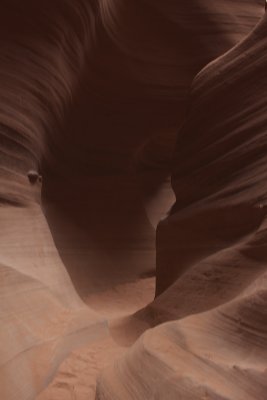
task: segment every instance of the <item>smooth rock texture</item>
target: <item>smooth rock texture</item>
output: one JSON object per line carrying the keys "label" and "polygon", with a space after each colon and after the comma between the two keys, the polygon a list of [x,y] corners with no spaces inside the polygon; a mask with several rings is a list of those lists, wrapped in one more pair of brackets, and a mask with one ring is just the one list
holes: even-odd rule
{"label": "smooth rock texture", "polygon": [[266,300],[266,276],[264,281],[265,287],[262,287],[262,278],[250,295],[244,296],[226,305],[213,310],[186,318],[178,322],[170,322],[148,331],[138,340],[124,356],[116,361],[114,366],[105,370],[98,383],[96,396],[96,400],[109,399],[161,399],[172,400],[180,398],[187,400],[191,399],[234,400],[264,400],[266,396],[267,385],[266,374],[266,343],[267,339]]}
{"label": "smooth rock texture", "polygon": [[[106,399],[201,399],[232,400],[236,399],[265,400],[267,391],[266,358],[267,323],[266,316],[266,263],[267,259],[266,234],[266,139],[266,107],[265,96],[267,80],[265,76],[267,36],[267,17],[264,17],[248,37],[223,56],[211,63],[200,72],[194,81],[191,90],[188,111],[179,135],[172,176],[172,183],[176,196],[176,202],[167,218],[159,224],[157,246],[158,255],[157,298],[146,307],[132,316],[119,321],[114,328],[114,337],[120,342],[123,328],[127,333],[135,329],[137,337],[144,330],[169,320],[180,320],[161,325],[144,333],[125,355],[103,373],[98,383],[96,399]],[[133,333],[129,341],[135,341]]]}
{"label": "smooth rock texture", "polygon": [[[265,289],[252,284],[265,270],[265,196],[266,188],[264,119],[265,115],[265,18],[241,44],[200,71],[206,65],[234,46],[252,30],[263,14],[263,2],[259,0],[207,0],[181,1],[137,0],[2,0],[0,17],[0,325],[0,398],[4,400],[32,400],[49,384],[61,362],[73,348],[87,346],[85,361],[101,357],[91,376],[106,366],[105,350],[114,359],[123,353],[125,357],[99,379],[96,399],[171,399],[178,395],[193,399],[203,393],[203,398],[263,400],[265,331],[259,324],[264,322]],[[236,335],[235,317],[241,313],[244,322],[236,343],[228,345],[229,353],[236,355],[237,372],[230,375],[228,354],[224,374],[217,363],[221,356],[217,348],[231,341],[231,328]],[[112,289],[122,284],[125,302],[130,283],[134,282],[132,297],[138,297],[133,307],[118,306],[106,312],[99,305],[102,299],[113,301]],[[209,320],[214,329],[209,332],[215,354],[214,364],[207,361],[197,343],[206,335]],[[248,344],[247,327],[255,329],[248,377],[240,377],[244,370],[241,360]],[[188,319],[164,325],[147,332],[128,352],[127,348],[146,329],[166,321],[188,317]],[[181,376],[181,353],[187,366],[193,352],[190,381]],[[205,394],[202,386],[203,364],[214,381]],[[142,309],[151,298],[151,280],[155,274],[156,265],[156,299]],[[76,396],[94,396],[95,384],[90,380],[90,390]],[[74,391],[66,373],[68,395],[73,396]],[[224,387],[229,376],[241,382]],[[152,360],[154,369],[146,374],[144,369]],[[166,348],[176,348],[170,359]],[[148,290],[149,296],[140,295],[140,288]],[[183,349],[183,337],[191,343]],[[231,300],[231,304],[209,311]],[[233,318],[233,326],[229,327],[226,320]],[[247,381],[247,394],[242,384]],[[166,352],[166,359],[159,361]]]}
{"label": "smooth rock texture", "polygon": [[[251,34],[235,48],[206,67],[196,78],[192,87],[190,105],[186,120],[180,132],[180,138],[174,158],[174,167],[172,175],[172,183],[176,196],[176,202],[169,216],[158,227],[157,255],[158,286],[157,290],[160,295],[155,303],[164,305],[165,300],[176,298],[178,316],[187,316],[188,310],[205,311],[206,307],[215,306],[236,296],[265,269],[266,253],[264,242],[266,227],[266,209],[265,127],[264,123],[265,113],[264,95],[265,85],[264,72],[265,17]],[[183,288],[189,286],[194,293],[194,299],[183,306],[181,302],[184,297]],[[184,314],[183,307],[188,308]]]}
{"label": "smooth rock texture", "polygon": [[0,316],[1,323],[0,342],[0,397],[4,400],[19,399],[34,399],[39,391],[46,386],[62,361],[74,347],[92,343],[107,334],[107,325],[104,319],[86,307],[76,293],[66,270],[59,256],[46,220],[40,205],[41,191],[41,182],[30,183],[27,175],[29,170],[39,171],[43,156],[51,159],[47,141],[48,137],[56,137],[83,68],[88,45],[88,32],[92,30],[88,25],[92,9],[88,2],[77,4],[71,1],[5,1],[1,2],[0,27],[1,54],[0,59],[1,104],[0,111],[0,265],[1,297]]}

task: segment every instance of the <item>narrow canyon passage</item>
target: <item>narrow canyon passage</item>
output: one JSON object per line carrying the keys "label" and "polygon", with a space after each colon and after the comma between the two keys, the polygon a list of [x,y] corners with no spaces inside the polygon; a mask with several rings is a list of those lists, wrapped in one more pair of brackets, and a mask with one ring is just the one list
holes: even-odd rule
{"label": "narrow canyon passage", "polygon": [[266,147],[266,19],[263,0],[201,0],[183,1],[165,0],[2,0],[0,14],[0,368],[0,400],[167,400],[266,400],[266,259]]}
{"label": "narrow canyon passage", "polygon": [[[56,247],[78,293],[83,298],[90,293],[108,288],[115,285],[149,275],[155,276],[155,240],[156,226],[159,220],[165,217],[168,211],[174,202],[174,195],[170,185],[170,179],[166,178],[161,187],[157,187],[154,193],[147,196],[143,195],[137,177],[132,174],[118,175],[117,174],[98,177],[82,177],[76,178],[71,181],[59,181],[49,182],[49,193],[44,200],[42,207],[50,228]],[[46,186],[43,191],[48,192]]]}
{"label": "narrow canyon passage", "polygon": [[[109,177],[81,178],[66,186],[58,181],[50,185],[51,193],[58,196],[46,198],[43,207],[57,248],[77,292],[88,306],[106,319],[109,325],[132,314],[145,306],[155,298],[155,229],[159,220],[165,217],[174,202],[174,195],[168,178],[152,193],[144,193],[138,177],[107,176]],[[93,345],[85,346],[73,352],[63,363],[52,382],[45,391],[38,396],[38,400],[60,399],[94,399],[97,378],[101,370],[112,364],[115,359],[125,353],[127,349],[126,343],[131,343],[132,339],[125,337],[122,329],[122,337],[118,342],[112,335],[102,338]],[[146,173],[142,180],[153,179],[152,173]]]}

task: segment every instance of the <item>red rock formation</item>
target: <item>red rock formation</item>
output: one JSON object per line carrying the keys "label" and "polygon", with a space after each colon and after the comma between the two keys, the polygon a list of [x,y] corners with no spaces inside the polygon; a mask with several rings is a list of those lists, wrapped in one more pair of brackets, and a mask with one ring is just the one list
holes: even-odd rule
{"label": "red rock formation", "polygon": [[[194,76],[203,66],[238,42],[255,24],[262,12],[261,1],[236,0],[234,8],[230,0],[179,2],[97,0],[2,0],[0,19],[0,80],[1,84],[0,107],[0,235],[1,315],[2,323],[0,361],[0,397],[6,400],[34,398],[50,379],[62,359],[71,348],[105,333],[105,324],[100,317],[86,308],[74,289],[65,267],[68,263],[77,290],[84,295],[93,284],[81,288],[93,268],[107,270],[129,278],[151,270],[154,265],[154,231],[148,219],[138,191],[138,180],[144,181],[144,195],[151,195],[160,181],[168,175],[176,131],[184,116],[188,89]],[[159,233],[158,249],[164,260],[158,260],[158,294],[178,279],[175,257],[165,266],[168,253],[165,249],[166,240],[162,222]],[[194,98],[204,96],[203,108],[212,110],[212,116],[206,138],[222,116],[211,99],[218,94],[206,97],[206,79],[204,71],[196,82]],[[256,217],[250,216],[244,228],[219,240],[220,247],[235,245],[240,235],[248,234],[261,223],[263,209],[254,209]],[[187,187],[167,221],[173,221],[178,210],[196,200]],[[198,112],[182,129],[188,139],[204,121]],[[205,158],[197,157],[196,164],[188,164],[188,158],[184,157],[183,172],[188,178],[188,168],[199,170],[198,160],[205,162]],[[203,145],[197,141],[183,145],[189,155]],[[225,111],[225,126],[218,129],[218,135],[229,127],[230,102]],[[44,205],[40,206],[41,182],[36,177],[43,174]],[[198,194],[206,201],[208,194],[202,185]],[[214,91],[219,90],[223,72],[216,81]],[[174,173],[174,184],[180,187],[179,174]],[[201,230],[192,239],[188,231],[188,238],[193,241],[204,234]],[[168,272],[168,280],[160,278],[162,269]],[[236,181],[230,179],[225,187],[236,185]],[[180,237],[174,222],[174,237]],[[80,262],[83,275],[76,273]],[[254,193],[260,199],[260,185]],[[213,224],[204,233],[208,238]],[[152,175],[154,184],[147,186]],[[138,171],[137,178],[133,176],[133,170]],[[202,213],[198,220],[207,219]],[[212,185],[216,177],[210,175]],[[252,200],[247,190],[246,199]],[[224,208],[220,218],[225,219]],[[232,201],[233,207],[241,202]],[[243,176],[238,184],[245,183]],[[253,162],[254,152],[248,162]],[[212,203],[206,203],[211,211]],[[236,166],[234,157],[231,167]],[[249,146],[249,131],[246,139]]]}
{"label": "red rock formation", "polygon": [[0,371],[0,397],[5,400],[14,399],[32,399],[48,382],[62,360],[72,348],[83,343],[92,343],[98,336],[102,336],[107,332],[104,320],[87,308],[77,295],[56,249],[48,226],[40,206],[40,182],[30,183],[27,174],[30,169],[38,170],[44,155],[50,160],[50,152],[47,146],[47,138],[57,136],[59,128],[83,69],[88,46],[89,32],[91,42],[92,28],[89,23],[93,18],[92,9],[87,2],[57,1],[5,1],[1,2],[0,25],[0,40],[1,44],[0,65],[1,98],[0,119],[0,265],[1,296]]}
{"label": "red rock formation", "polygon": [[[176,202],[169,217],[158,226],[158,294],[170,286],[162,296],[172,298],[176,290],[182,296],[181,290],[188,285],[195,288],[196,293],[199,293],[194,310],[204,311],[201,298],[205,296],[209,299],[206,307],[218,304],[235,296],[265,268],[266,251],[264,245],[266,204],[265,166],[265,130],[264,123],[265,107],[263,99],[264,87],[264,56],[265,34],[264,21],[240,44],[224,56],[213,62],[202,71],[195,80],[192,88],[189,112],[180,134],[179,145],[176,150],[172,180],[176,196]],[[214,287],[215,280],[222,283]],[[249,265],[242,269],[239,265]],[[257,58],[261,61],[256,65]]]}
{"label": "red rock formation", "polygon": [[266,111],[265,93],[267,81],[265,76],[267,39],[267,19],[265,16],[249,36],[236,47],[204,68],[194,81],[190,96],[190,106],[182,128],[174,162],[173,185],[177,199],[170,215],[159,227],[158,248],[160,252],[158,283],[159,296],[146,308],[127,321],[120,321],[116,334],[123,328],[128,329],[141,320],[144,328],[171,319],[180,321],[170,322],[147,331],[115,365],[102,374],[98,384],[97,399],[165,399],[181,399],[265,400],[267,390],[266,379],[267,307],[266,287],[266,263],[267,259],[266,236]]}
{"label": "red rock formation", "polygon": [[114,366],[107,369],[102,375],[98,383],[96,400],[123,399],[156,399],[173,400],[179,398],[186,400],[210,399],[215,400],[264,400],[266,396],[267,385],[266,380],[266,343],[267,339],[266,292],[266,277],[258,281],[251,293],[241,297],[223,306],[205,313],[194,315],[177,322],[170,322],[148,331],[131,347],[123,358],[116,361]]}

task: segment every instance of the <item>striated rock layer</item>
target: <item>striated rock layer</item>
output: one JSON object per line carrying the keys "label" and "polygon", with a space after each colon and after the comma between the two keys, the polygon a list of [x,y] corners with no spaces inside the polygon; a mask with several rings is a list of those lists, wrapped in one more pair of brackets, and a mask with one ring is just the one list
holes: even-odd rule
{"label": "striated rock layer", "polygon": [[[179,135],[172,176],[172,183],[176,196],[176,201],[168,218],[161,222],[158,227],[158,265],[157,304],[176,298],[177,302],[177,317],[186,316],[188,312],[204,311],[211,306],[216,306],[233,298],[249,285],[251,281],[264,271],[266,254],[264,243],[266,223],[265,219],[266,211],[265,126],[264,82],[265,22],[264,18],[251,34],[235,48],[209,65],[197,76],[192,87],[189,111]],[[184,287],[194,289],[193,300],[184,301]]]}
{"label": "striated rock layer", "polygon": [[143,329],[170,320],[180,320],[167,323],[147,331],[113,367],[104,372],[98,383],[97,399],[181,399],[265,400],[267,391],[266,370],[267,319],[266,274],[267,249],[266,244],[266,161],[266,75],[267,18],[265,16],[249,36],[230,51],[210,64],[199,73],[192,86],[188,111],[179,135],[172,176],[172,182],[176,195],[176,202],[168,218],[159,224],[157,246],[158,256],[157,297],[149,306],[138,312],[127,321],[121,321],[114,331],[125,329],[143,324]]}
{"label": "striated rock layer", "polygon": [[[106,322],[84,305],[73,286],[84,296],[95,284],[82,286],[94,267],[105,272],[111,267],[127,279],[150,272],[154,265],[154,227],[165,210],[159,203],[152,212],[151,200],[170,172],[170,160],[178,127],[183,119],[189,87],[195,74],[210,61],[232,47],[250,31],[263,11],[262,1],[239,0],[233,5],[230,0],[180,2],[100,0],[2,0],[0,17],[0,227],[0,293],[1,297],[0,370],[0,397],[5,400],[32,399],[48,383],[61,361],[73,347],[99,339],[106,334]],[[192,104],[178,146],[184,154],[177,153],[172,183],[178,200],[169,218],[159,226],[157,244],[157,294],[163,293],[173,302],[169,310],[174,319],[218,305],[210,293],[210,305],[203,306],[199,299],[185,312],[176,312],[178,276],[202,258],[227,248],[226,259],[240,246],[237,251],[255,261],[256,268],[253,273],[245,271],[239,289],[243,288],[263,270],[264,251],[254,254],[264,235],[263,215],[264,181],[263,155],[252,141],[251,128],[265,142],[260,130],[261,117],[254,118],[253,106],[264,103],[257,98],[257,83],[252,80],[250,97],[244,95],[242,106],[248,111],[240,116],[234,85],[242,91],[241,79],[249,79],[255,54],[263,54],[254,43],[253,36],[220,61],[222,72],[217,76],[218,67],[212,66],[202,72],[194,83]],[[210,232],[216,230],[212,224],[198,231],[193,224],[204,224],[211,213],[224,222],[226,204],[230,221],[229,231],[221,230],[223,237],[213,241],[203,253],[203,245],[199,254],[194,249],[194,243],[200,239],[208,243]],[[224,80],[230,75],[231,102],[227,103],[224,110],[217,110],[214,99],[225,98]],[[182,237],[191,242],[193,249],[184,253],[182,262],[177,263],[177,249],[172,246]],[[222,302],[234,297],[238,294],[227,275],[227,290]],[[242,119],[246,128],[244,147],[251,150],[246,153],[240,143],[242,128],[235,125]],[[199,167],[211,162],[210,155],[216,162],[211,174]],[[232,220],[231,208],[241,205],[243,211]],[[229,155],[229,168],[219,159],[222,151]],[[206,151],[205,144],[213,131],[213,148]],[[178,231],[183,224],[191,228],[184,234]],[[145,207],[139,194],[140,185],[147,203]],[[216,169],[221,173],[223,183],[213,175]],[[172,196],[163,194],[164,202],[172,202]],[[41,205],[41,178],[43,174],[43,204]],[[209,110],[209,121],[204,118],[204,110]],[[201,124],[204,133],[195,137]],[[243,67],[241,75],[233,73],[239,67]],[[230,169],[236,171],[236,176],[229,176]],[[247,112],[252,116],[246,126]],[[194,181],[189,171],[196,171]],[[251,170],[245,174],[244,164]],[[81,266],[82,276],[78,272],[77,265]],[[98,396],[103,396],[100,384]],[[145,324],[152,322],[145,316]],[[232,104],[237,107],[235,115]],[[231,224],[237,228],[233,233]],[[71,281],[66,266],[72,275]]]}
{"label": "striated rock layer", "polygon": [[102,375],[98,383],[96,396],[96,400],[123,399],[162,399],[170,400],[180,398],[184,400],[210,399],[215,400],[265,400],[267,387],[266,372],[267,317],[266,312],[266,276],[264,281],[265,287],[259,282],[254,291],[250,295],[244,296],[214,310],[188,317],[178,322],[170,322],[148,331],[135,343],[122,359],[115,362],[114,366],[107,369]]}
{"label": "striated rock layer", "polygon": [[39,391],[46,386],[63,359],[73,347],[92,342],[106,334],[106,322],[83,304],[76,293],[55,247],[51,234],[40,205],[41,187],[38,181],[30,183],[27,174],[29,170],[39,171],[42,157],[51,158],[47,139],[57,135],[65,113],[85,64],[86,55],[93,33],[93,17],[91,5],[87,2],[57,1],[5,1],[1,2],[0,29],[0,40],[1,44],[0,67],[1,96],[0,107],[0,280],[1,301],[0,312],[1,327],[0,338],[0,396],[2,400],[21,399],[34,399]]}

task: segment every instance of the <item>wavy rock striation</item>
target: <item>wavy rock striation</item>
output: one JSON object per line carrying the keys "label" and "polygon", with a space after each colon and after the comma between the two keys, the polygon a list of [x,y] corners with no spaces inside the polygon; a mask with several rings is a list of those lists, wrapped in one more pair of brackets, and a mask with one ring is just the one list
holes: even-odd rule
{"label": "wavy rock striation", "polygon": [[62,360],[73,347],[92,342],[106,333],[106,325],[103,319],[87,308],[77,295],[56,249],[48,226],[40,206],[40,181],[30,182],[27,176],[29,170],[39,171],[42,158],[51,159],[48,138],[56,138],[85,64],[86,55],[92,40],[94,16],[92,8],[88,2],[56,1],[37,2],[28,0],[24,2],[4,0],[1,5],[0,28],[1,53],[0,58],[1,105],[0,110],[0,219],[1,233],[0,278],[1,284],[0,397],[5,400],[18,399],[33,399],[36,395],[50,380]]}
{"label": "wavy rock striation", "polygon": [[210,399],[215,400],[264,400],[266,396],[266,343],[267,339],[266,292],[266,274],[265,279],[261,278],[250,293],[214,310],[191,316],[180,321],[166,323],[146,332],[128,351],[124,357],[115,362],[114,366],[105,370],[98,382],[96,400],[123,399],[162,399],[170,400],[179,398],[186,400]]}
{"label": "wavy rock striation", "polygon": [[[166,302],[166,310],[175,297],[178,304],[173,316],[182,317],[194,312],[200,312],[234,298],[264,271],[266,259],[265,237],[266,221],[265,132],[264,78],[261,72],[264,68],[265,25],[264,18],[251,34],[235,48],[205,68],[196,78],[192,88],[190,106],[186,120],[180,132],[180,139],[175,156],[172,182],[176,195],[176,202],[169,217],[158,226],[158,280],[157,291],[159,295],[155,302],[160,308]],[[191,290],[194,294],[186,303],[184,290]]]}
{"label": "wavy rock striation", "polygon": [[[230,0],[180,2],[100,0],[3,0],[1,4],[0,25],[0,226],[0,292],[1,296],[0,315],[2,329],[0,335],[0,397],[5,400],[32,399],[47,384],[61,361],[72,348],[83,343],[90,343],[106,333],[105,321],[86,307],[77,294],[66,270],[64,249],[69,245],[77,256],[72,265],[81,262],[89,270],[96,259],[96,253],[105,253],[109,241],[118,247],[112,253],[114,266],[133,260],[130,267],[140,265],[146,247],[145,264],[152,268],[154,259],[152,248],[154,232],[138,194],[138,185],[132,171],[138,171],[137,181],[145,176],[144,193],[153,192],[170,171],[170,160],[178,127],[183,119],[189,87],[195,74],[210,61],[229,49],[248,33],[262,13],[261,1],[236,0],[234,8]],[[264,233],[263,216],[264,172],[263,165],[264,157],[252,140],[250,124],[264,144],[264,137],[259,129],[261,117],[254,118],[253,107],[257,99],[251,84],[251,99],[244,96],[243,105],[252,117],[245,130],[245,144],[252,151],[243,154],[238,127],[233,130],[230,101],[224,111],[217,109],[213,99],[225,94],[224,77],[232,76],[232,101],[236,106],[234,85],[243,88],[238,79],[250,78],[249,62],[253,64],[254,50],[250,52],[253,35],[242,45],[245,56],[240,56],[238,47],[221,61],[222,71],[218,76],[209,73],[218,69],[212,66],[201,73],[195,82],[191,112],[195,116],[184,124],[181,138],[186,137],[175,164],[183,173],[174,171],[173,186],[178,198],[170,217],[160,225],[158,232],[158,260],[157,295],[172,284],[176,286],[179,273],[201,257],[190,250],[191,261],[185,258],[178,272],[176,253],[172,251],[172,244],[180,235],[176,222],[185,207],[194,227],[194,213],[199,213],[198,221],[207,221],[205,215],[229,198],[229,206],[245,205],[243,216],[252,210],[239,229],[213,243],[204,255],[214,253],[213,248],[230,249],[242,238],[244,245],[239,252],[255,259],[257,273],[262,272],[261,253],[254,256],[255,240],[261,242]],[[215,156],[216,166],[228,182],[219,184],[214,174],[207,174],[211,181],[205,182],[201,173],[193,183],[188,176],[189,169],[199,171],[199,164],[209,161],[210,154]],[[206,129],[199,137],[193,136],[200,124],[205,127],[201,109],[213,111]],[[228,177],[229,171],[219,159],[222,150],[229,154],[229,167],[236,170],[236,177]],[[195,237],[185,236],[192,241],[209,236],[211,227],[204,232],[196,230]],[[215,132],[212,152],[205,152],[205,140],[209,140],[211,132]],[[181,181],[187,177],[190,185],[201,185],[197,200],[186,182]],[[95,244],[96,250],[82,253],[81,247],[90,240]],[[45,201],[41,207],[41,187],[39,174],[43,174],[43,194]],[[229,190],[237,185],[239,195],[230,196]],[[221,145],[218,136],[232,131]],[[231,71],[244,66],[242,74],[233,75]],[[257,274],[244,273],[243,283]],[[70,228],[65,229],[66,215],[71,216]],[[201,151],[195,161],[190,157],[192,151]],[[227,280],[230,293],[224,300],[236,294]],[[209,190],[220,195],[211,202]],[[149,176],[153,176],[153,186],[146,188]],[[253,167],[247,176],[244,169],[244,164]],[[136,267],[138,273],[147,272],[147,267]],[[213,79],[212,86],[214,93],[209,93],[209,79]],[[62,220],[58,225],[60,210],[64,210]],[[225,219],[224,205],[219,218]],[[184,225],[189,221],[183,211]],[[124,257],[117,256],[123,247]],[[138,243],[140,234],[145,245]],[[233,155],[227,149],[233,144]],[[261,50],[254,44],[255,54]],[[111,202],[106,200],[115,192]],[[119,265],[120,274],[126,271]],[[164,268],[167,278],[161,277]],[[133,241],[138,251],[133,252]],[[230,62],[232,55],[237,61]],[[66,236],[70,232],[76,237]],[[98,396],[102,396],[101,385]]]}
{"label": "wavy rock striation", "polygon": [[136,335],[148,328],[169,320],[177,320],[147,331],[115,365],[102,374],[98,384],[96,399],[134,399],[232,399],[264,400],[266,396],[266,321],[266,249],[266,114],[265,87],[267,83],[264,72],[266,67],[267,21],[265,16],[252,32],[238,45],[221,57],[211,63],[198,74],[192,86],[188,111],[179,135],[172,176],[172,183],[176,196],[176,202],[168,218],[159,224],[157,242],[157,297],[152,303],[126,321],[121,321],[114,329],[114,336],[120,341],[119,332],[123,329],[136,329]]}

